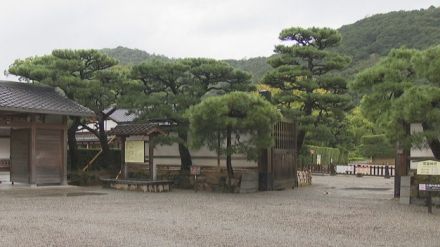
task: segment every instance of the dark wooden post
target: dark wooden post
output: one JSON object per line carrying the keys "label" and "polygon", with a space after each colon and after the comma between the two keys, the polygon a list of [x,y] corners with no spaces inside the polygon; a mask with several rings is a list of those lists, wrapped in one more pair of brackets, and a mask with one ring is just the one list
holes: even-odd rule
{"label": "dark wooden post", "polygon": [[395,198],[399,198],[400,196],[400,190],[401,180],[400,182],[401,176],[401,157],[403,153],[403,151],[404,150],[400,149],[400,145],[398,141],[396,145],[397,152],[396,153],[395,164],[395,168],[394,187],[394,196]]}
{"label": "dark wooden post", "polygon": [[217,133],[217,167],[219,170],[220,172],[220,163],[221,158],[220,154],[221,150],[221,143],[220,134],[220,130],[218,130]]}
{"label": "dark wooden post", "polygon": [[119,137],[119,138],[121,149],[121,172],[123,175],[124,179],[128,178],[127,177],[127,171],[125,161],[125,145],[126,137],[124,136],[123,136]]}
{"label": "dark wooden post", "polygon": [[67,135],[68,125],[67,117],[65,116],[63,116],[63,121],[62,121],[64,128],[63,126],[62,141],[62,161],[63,165],[62,174],[62,183],[63,185],[67,185],[68,184],[67,177],[68,172],[67,167],[67,146],[68,139]]}
{"label": "dark wooden post", "polygon": [[390,178],[390,172],[389,167],[387,164],[385,167],[385,178]]}
{"label": "dark wooden post", "polygon": [[36,162],[36,134],[35,117],[34,115],[30,115],[31,126],[30,131],[30,155],[29,174],[29,183],[31,184],[36,185],[36,178],[35,174]]}
{"label": "dark wooden post", "polygon": [[150,134],[152,135],[149,135],[149,140],[148,144],[149,150],[149,165],[150,177],[152,180],[156,180],[157,178],[157,171],[156,167],[154,163],[154,146],[152,140],[153,139],[155,135],[154,134]]}

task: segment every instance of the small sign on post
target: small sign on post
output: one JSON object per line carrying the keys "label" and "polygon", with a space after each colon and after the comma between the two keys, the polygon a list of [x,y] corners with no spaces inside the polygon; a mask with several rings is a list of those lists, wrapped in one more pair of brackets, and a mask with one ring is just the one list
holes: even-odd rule
{"label": "small sign on post", "polygon": [[191,166],[191,175],[196,175],[194,176],[200,175],[200,167],[198,166]]}
{"label": "small sign on post", "polygon": [[426,160],[428,161],[424,161],[418,162],[417,167],[417,175],[440,175],[440,162],[431,160]]}
{"label": "small sign on post", "polygon": [[440,184],[419,184],[419,191],[433,191],[437,192],[440,191]]}
{"label": "small sign on post", "polygon": [[198,184],[197,181],[197,175],[200,175],[201,171],[200,167],[198,166],[191,166],[191,170],[190,168],[191,175],[194,175],[194,189],[196,193],[197,191]]}
{"label": "small sign on post", "polygon": [[438,184],[431,184],[432,181],[432,176],[439,175],[440,175],[440,162],[432,160],[428,160],[424,161],[418,162],[417,167],[417,175],[428,175],[429,177],[429,182],[430,184],[419,184],[419,190],[422,191],[427,191],[428,193],[427,203],[428,205],[428,213],[432,213],[432,191],[440,191],[440,185]]}

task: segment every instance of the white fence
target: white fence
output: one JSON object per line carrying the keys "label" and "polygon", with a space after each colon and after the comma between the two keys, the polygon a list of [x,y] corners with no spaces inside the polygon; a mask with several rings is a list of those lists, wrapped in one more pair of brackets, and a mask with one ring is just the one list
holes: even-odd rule
{"label": "white fence", "polygon": [[355,165],[337,165],[336,168],[336,173],[339,174],[350,174],[354,175],[358,174],[374,176],[385,176],[388,169],[388,175],[390,176],[394,176],[395,174],[395,170],[394,166],[381,165],[363,164],[357,164]]}

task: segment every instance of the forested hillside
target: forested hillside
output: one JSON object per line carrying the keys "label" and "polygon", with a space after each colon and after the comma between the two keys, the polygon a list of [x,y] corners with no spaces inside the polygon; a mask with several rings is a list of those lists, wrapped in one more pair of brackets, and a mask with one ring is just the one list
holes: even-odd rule
{"label": "forested hillside", "polygon": [[[427,9],[408,11],[399,11],[383,14],[379,14],[368,17],[351,24],[342,26],[339,30],[343,38],[341,44],[336,50],[351,57],[353,61],[352,65],[343,72],[346,75],[351,76],[363,69],[375,64],[381,57],[385,55],[393,48],[403,47],[423,49],[440,43],[440,8],[431,7]],[[102,49],[103,52],[117,59],[123,64],[138,64],[144,61],[154,59],[169,59],[164,56],[151,54],[141,50],[122,47],[118,47],[113,49]],[[264,74],[272,68],[267,63],[267,57],[258,57],[238,60],[230,59],[224,61],[239,69],[249,72],[253,77],[253,81],[259,82]]]}
{"label": "forested hillside", "polygon": [[352,56],[354,61],[367,59],[372,54],[386,55],[392,48],[397,48],[403,46],[420,49],[426,48],[434,44],[440,43],[440,8],[431,7],[423,10],[403,11],[392,12],[385,14],[378,14],[361,20],[349,25],[342,26],[339,30],[343,37],[339,51]]}
{"label": "forested hillside", "polygon": [[264,75],[267,72],[271,69],[271,67],[267,62],[268,57],[257,57],[253,58],[237,60],[230,59],[228,60],[223,60],[228,63],[232,66],[238,69],[245,71],[249,73],[253,76],[253,81],[260,81],[260,80]]}
{"label": "forested hillside", "polygon": [[151,60],[168,60],[167,56],[151,54],[145,51],[137,49],[133,49],[120,46],[119,46],[115,48],[105,48],[100,50],[100,51],[117,60],[122,64],[139,64],[146,61]]}

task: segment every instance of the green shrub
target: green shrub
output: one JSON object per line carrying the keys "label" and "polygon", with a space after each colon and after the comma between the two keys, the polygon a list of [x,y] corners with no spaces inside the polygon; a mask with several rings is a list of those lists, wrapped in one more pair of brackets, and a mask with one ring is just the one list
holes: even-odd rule
{"label": "green shrub", "polygon": [[348,152],[345,150],[337,148],[326,147],[322,147],[309,145],[304,145],[299,154],[298,159],[298,163],[299,167],[306,167],[310,165],[317,165],[317,154],[321,155],[321,165],[340,164],[348,164]]}

